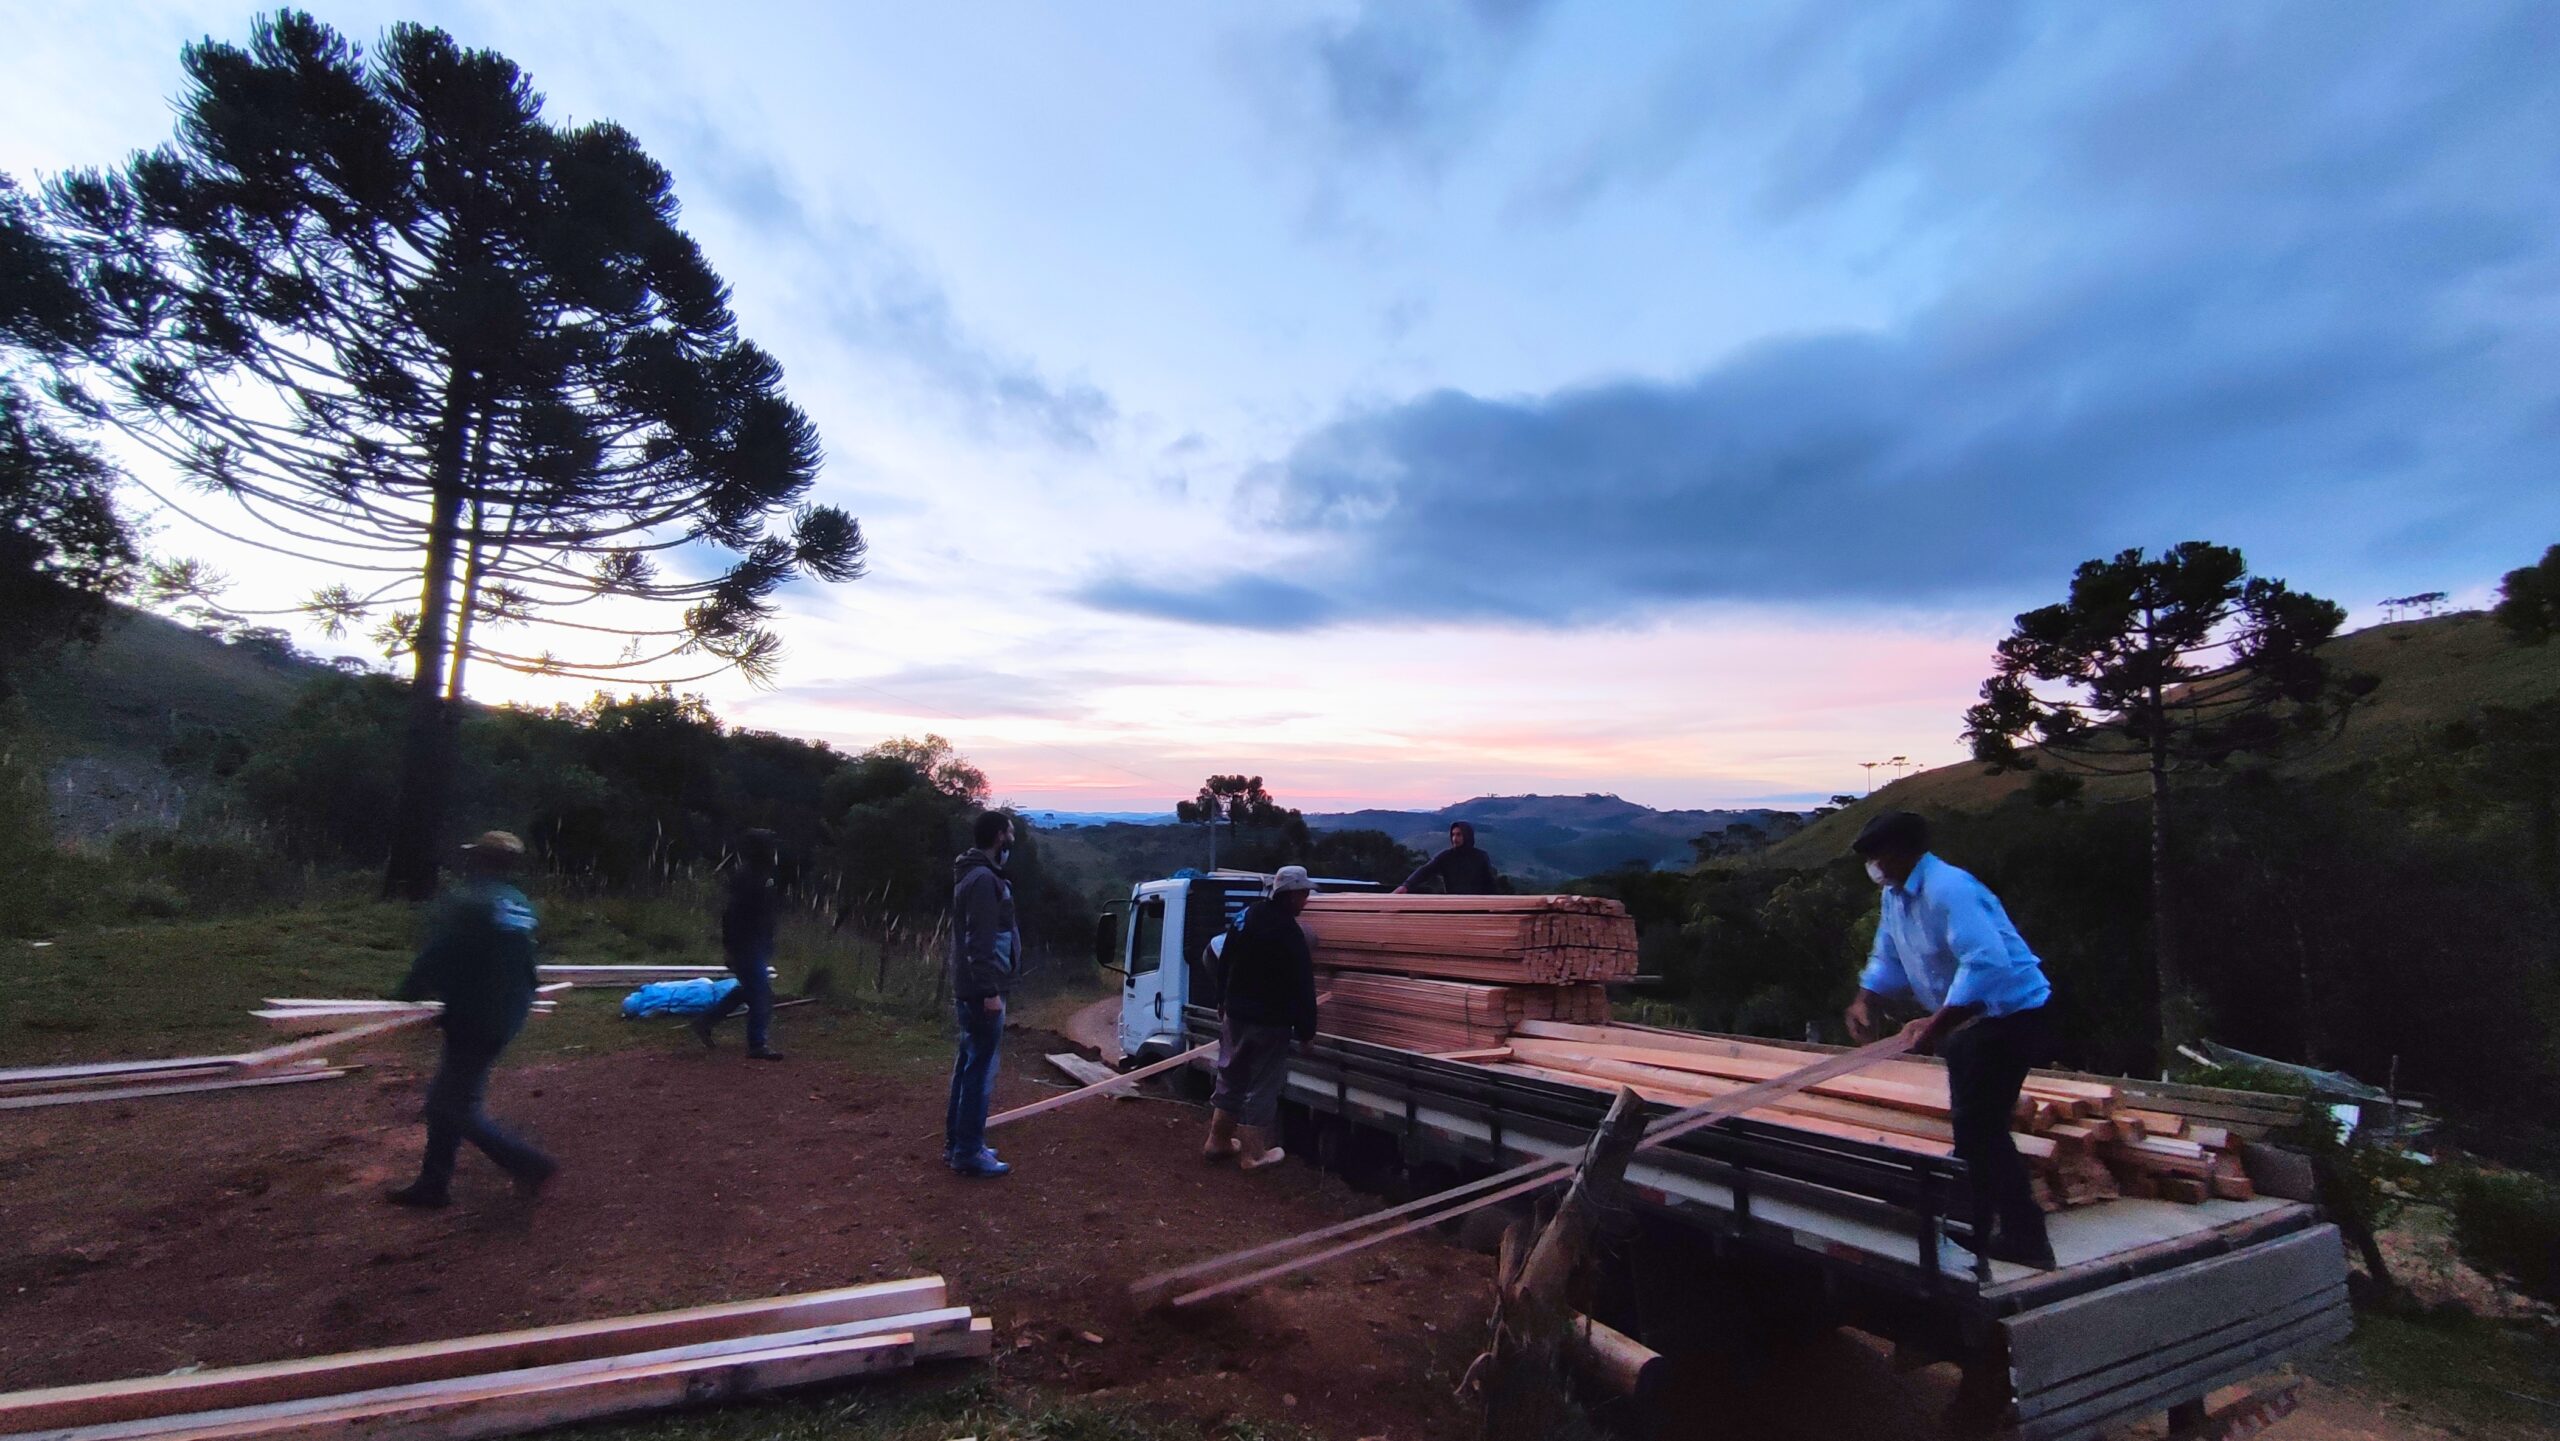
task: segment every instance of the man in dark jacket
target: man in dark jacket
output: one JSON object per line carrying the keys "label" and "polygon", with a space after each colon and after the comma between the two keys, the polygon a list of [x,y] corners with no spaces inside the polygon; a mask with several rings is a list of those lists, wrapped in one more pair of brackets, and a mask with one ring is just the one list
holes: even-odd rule
{"label": "man in dark jacket", "polygon": [[1428,880],[1436,878],[1442,882],[1445,893],[1452,895],[1490,895],[1498,893],[1498,877],[1489,856],[1475,845],[1475,832],[1471,822],[1455,821],[1449,828],[1450,846],[1419,867],[1396,889],[1396,893],[1406,893]]}
{"label": "man in dark jacket", "polygon": [[693,1021],[694,1031],[707,1049],[714,1044],[713,1026],[742,1006],[747,1010],[748,1055],[756,1060],[781,1061],[784,1056],[769,1045],[770,1020],[774,1006],[771,973],[778,927],[778,841],[770,830],[756,829],[744,833],[737,845],[721,927],[725,961],[739,984]]}
{"label": "man in dark jacket", "polygon": [[1011,1169],[984,1143],[985,1127],[995,1079],[1005,1016],[1005,999],[1016,973],[1021,948],[1012,892],[1003,865],[1013,839],[1011,820],[999,811],[980,815],[973,834],[975,846],[958,857],[952,906],[950,966],[958,1044],[946,1116],[946,1163],[961,1175],[976,1178],[1000,1177]]}
{"label": "man in dark jacket", "polygon": [[1274,875],[1269,896],[1246,911],[1221,950],[1225,978],[1212,1124],[1203,1155],[1213,1162],[1233,1155],[1248,1172],[1275,1164],[1286,1158],[1271,1136],[1293,1037],[1302,1044],[1317,1034],[1318,1014],[1310,946],[1298,918],[1313,894],[1313,883],[1304,867],[1285,866]]}
{"label": "man in dark jacket", "polygon": [[558,1168],[550,1156],[499,1128],[482,1110],[488,1078],[500,1054],[521,1028],[529,1012],[536,984],[535,912],[512,880],[523,862],[523,843],[512,834],[492,830],[464,849],[464,883],[438,903],[426,941],[395,995],[404,1000],[441,999],[442,1059],[425,1097],[426,1152],[417,1181],[386,1196],[394,1204],[433,1209],[450,1204],[450,1183],[461,1142],[470,1140],[512,1177],[521,1196],[536,1195]]}

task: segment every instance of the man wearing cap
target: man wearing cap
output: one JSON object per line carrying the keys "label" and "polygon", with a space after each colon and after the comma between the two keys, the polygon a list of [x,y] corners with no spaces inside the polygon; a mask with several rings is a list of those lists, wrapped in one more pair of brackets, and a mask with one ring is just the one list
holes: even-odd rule
{"label": "man wearing cap", "polygon": [[1242,1170],[1260,1170],[1286,1158],[1272,1136],[1293,1035],[1301,1043],[1313,1040],[1318,1026],[1311,949],[1298,917],[1313,894],[1313,883],[1304,867],[1287,865],[1274,874],[1267,898],[1247,909],[1222,949],[1225,977],[1211,1129],[1202,1154],[1211,1162],[1235,1156]]}
{"label": "man wearing cap", "polygon": [[1996,1258],[2044,1269],[2055,1266],[2041,1211],[2011,1137],[2011,1125],[2028,1070],[2053,1059],[2056,1036],[2046,1007],[2052,992],[2039,960],[2019,935],[1999,900],[1974,876],[1930,854],[1927,822],[1912,812],[1893,812],[1869,821],[1852,844],[1884,896],[1875,942],[1845,1018],[1852,1036],[1863,1043],[1880,1034],[1886,1001],[1912,999],[1929,1013],[1904,1027],[1918,1053],[1942,1055],[1948,1071],[1955,1154],[1968,1166],[1977,1250]]}
{"label": "man wearing cap", "polygon": [[442,1056],[425,1098],[426,1152],[418,1179],[385,1198],[404,1207],[438,1208],[450,1204],[450,1184],[461,1143],[469,1139],[512,1177],[520,1194],[530,1199],[558,1169],[549,1155],[498,1127],[482,1110],[488,1078],[499,1056],[521,1028],[529,1012],[536,983],[535,912],[513,881],[525,857],[521,840],[505,831],[489,831],[463,850],[463,882],[439,902],[430,920],[428,938],[395,994],[402,1000],[441,999]]}

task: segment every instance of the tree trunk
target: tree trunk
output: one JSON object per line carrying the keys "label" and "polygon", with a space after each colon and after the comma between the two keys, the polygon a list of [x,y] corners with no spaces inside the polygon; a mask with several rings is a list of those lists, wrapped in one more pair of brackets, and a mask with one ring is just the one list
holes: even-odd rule
{"label": "tree trunk", "polygon": [[1622,1089],[1588,1146],[1569,1191],[1534,1245],[1500,1278],[1493,1347],[1485,1374],[1483,1434],[1487,1441],[1546,1441],[1569,1432],[1573,1412],[1563,1389],[1563,1366],[1575,1313],[1571,1291],[1645,1127],[1644,1105],[1632,1091]]}
{"label": "tree trunk", "polygon": [[2172,876],[2170,794],[2166,763],[2157,741],[2150,771],[2151,839],[2151,917],[2158,1002],[2158,1063],[2164,1072],[2176,1065],[2179,1045],[2194,1040],[2194,1011],[2179,964]]}
{"label": "tree trunk", "polygon": [[462,470],[468,409],[457,390],[449,395],[433,473],[430,524],[414,650],[413,680],[403,744],[402,770],[382,894],[387,899],[425,900],[434,895],[453,742],[444,695],[448,634],[463,499]]}

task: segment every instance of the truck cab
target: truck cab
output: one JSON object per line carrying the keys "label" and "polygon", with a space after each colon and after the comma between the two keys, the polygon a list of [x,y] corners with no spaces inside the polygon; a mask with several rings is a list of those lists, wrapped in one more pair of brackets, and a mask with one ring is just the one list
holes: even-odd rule
{"label": "truck cab", "polygon": [[[1140,882],[1127,900],[1109,904],[1097,924],[1096,961],[1120,976],[1121,993],[1116,1040],[1131,1064],[1160,1059],[1186,1047],[1183,1034],[1185,1008],[1194,1005],[1215,1009],[1220,1001],[1213,976],[1196,964],[1204,949],[1242,910],[1268,893],[1269,874],[1223,869]],[[1374,882],[1317,877],[1319,894],[1381,890]]]}

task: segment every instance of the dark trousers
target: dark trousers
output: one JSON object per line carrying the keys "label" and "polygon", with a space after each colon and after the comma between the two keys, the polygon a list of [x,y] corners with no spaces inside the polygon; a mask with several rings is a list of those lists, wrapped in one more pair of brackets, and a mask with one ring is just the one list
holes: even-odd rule
{"label": "dark trousers", "polygon": [[425,1097],[426,1149],[419,1180],[422,1186],[439,1193],[448,1189],[462,1141],[469,1140],[512,1176],[524,1176],[548,1171],[553,1163],[544,1152],[498,1127],[482,1110],[488,1079],[503,1047],[448,1038]]}
{"label": "dark trousers", "polygon": [[771,952],[767,950],[745,957],[730,955],[727,964],[740,983],[713,1005],[708,1017],[709,1022],[715,1023],[743,1007],[747,1012],[747,1037],[749,1049],[758,1053],[768,1049],[771,1017],[774,1003],[770,972]]}
{"label": "dark trousers", "polygon": [[2011,1130],[2023,1083],[2030,1069],[2052,1060],[2056,1036],[2045,1006],[2004,1016],[1980,1018],[1956,1031],[1943,1047],[1951,1094],[1954,1154],[1967,1165],[1976,1238],[1987,1241],[1995,1226],[2006,1245],[2039,1252],[2047,1244],[2043,1213],[2034,1200],[2029,1173],[2013,1144]]}
{"label": "dark trousers", "polygon": [[946,1115],[946,1156],[964,1159],[984,1148],[986,1123],[996,1077],[1005,1016],[1001,1009],[989,1011],[982,997],[955,1000],[958,1043]]}

